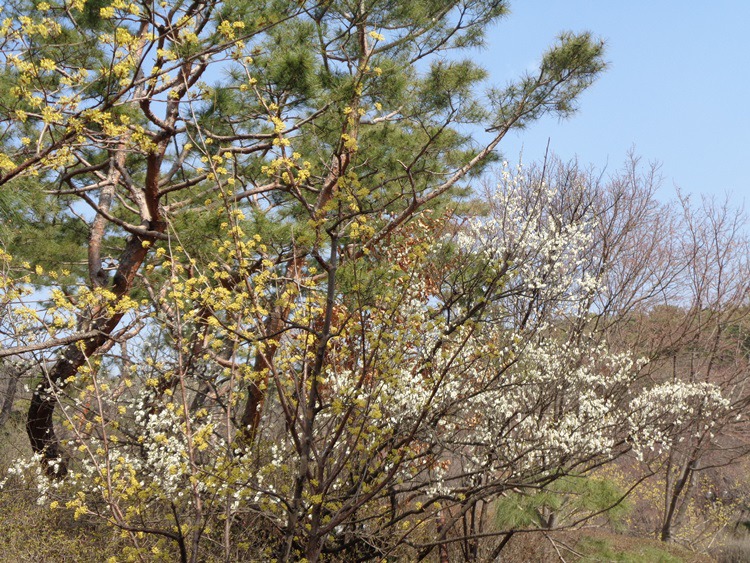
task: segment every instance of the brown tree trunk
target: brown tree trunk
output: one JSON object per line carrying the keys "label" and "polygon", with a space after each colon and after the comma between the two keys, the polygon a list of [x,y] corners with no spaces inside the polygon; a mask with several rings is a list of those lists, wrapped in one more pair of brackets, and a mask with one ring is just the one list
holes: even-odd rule
{"label": "brown tree trunk", "polygon": [[[671,493],[671,498],[666,510],[661,531],[660,537],[663,542],[672,542],[672,537],[673,525],[678,502],[681,498],[685,486],[689,481],[692,475],[696,465],[695,460],[690,460],[685,466]],[[682,502],[686,502],[685,498]]]}
{"label": "brown tree trunk", "polygon": [[[57,400],[57,392],[64,388],[69,377],[75,376],[79,368],[104,345],[122,317],[122,312],[110,317],[94,318],[92,329],[99,331],[99,335],[67,346],[49,372],[44,375],[33,392],[27,416],[26,428],[33,452],[42,456],[42,462],[45,472],[52,477],[64,477],[67,473],[67,466],[63,458],[59,442],[54,431],[53,416]],[[145,241],[151,243],[156,239],[152,236],[132,235],[120,257],[120,262],[110,288],[117,297],[125,296],[130,290],[136,274],[147,254],[149,245],[143,246]],[[149,230],[161,233],[165,230],[166,224],[162,222],[154,222],[149,225]]]}
{"label": "brown tree trunk", "polygon": [[[266,336],[272,340],[267,341],[264,349],[257,352],[254,364],[254,371],[259,374],[263,373],[262,380],[255,382],[249,382],[247,389],[247,397],[241,417],[241,440],[247,447],[254,442],[259,427],[270,375],[273,368],[273,359],[279,347],[278,341],[280,333],[290,314],[291,308],[287,306],[283,308],[278,307],[273,315],[266,320]],[[286,267],[286,276],[296,280],[299,273],[298,261],[300,257],[294,256]]]}

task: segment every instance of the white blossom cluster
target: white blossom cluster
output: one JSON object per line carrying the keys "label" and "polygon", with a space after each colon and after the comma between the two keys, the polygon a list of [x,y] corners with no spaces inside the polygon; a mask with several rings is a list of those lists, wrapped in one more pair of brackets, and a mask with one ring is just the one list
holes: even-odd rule
{"label": "white blossom cluster", "polygon": [[708,431],[714,424],[713,420],[729,413],[730,402],[717,385],[705,382],[670,381],[645,389],[632,399],[628,407],[630,414],[630,434],[636,453],[641,458],[646,450],[653,451],[668,445],[672,438],[668,430],[674,428],[697,427],[699,431]]}
{"label": "white blossom cluster", "polygon": [[540,303],[554,304],[561,309],[574,308],[578,301],[587,297],[598,289],[598,280],[583,268],[586,260],[585,252],[591,244],[592,231],[597,219],[592,213],[567,218],[557,211],[558,190],[541,182],[536,182],[525,176],[520,168],[513,174],[505,163],[500,184],[488,194],[490,210],[487,216],[472,218],[458,235],[457,244],[465,251],[483,257],[488,271],[505,271],[506,286],[513,290],[516,300],[533,298]]}
{"label": "white blossom cluster", "polygon": [[185,477],[188,458],[187,445],[184,433],[180,430],[183,425],[182,419],[169,409],[147,409],[143,408],[135,413],[135,422],[141,428],[142,446],[145,456],[142,463],[143,467],[159,486],[168,496],[175,495],[185,484]]}

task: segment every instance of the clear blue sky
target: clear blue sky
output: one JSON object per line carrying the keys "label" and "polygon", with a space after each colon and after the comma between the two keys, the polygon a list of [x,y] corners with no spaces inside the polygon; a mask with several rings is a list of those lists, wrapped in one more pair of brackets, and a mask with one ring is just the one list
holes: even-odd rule
{"label": "clear blue sky", "polygon": [[502,151],[509,160],[516,160],[522,148],[525,162],[542,158],[549,137],[551,149],[565,159],[577,156],[580,162],[614,170],[623,163],[630,147],[646,161],[660,161],[664,181],[661,196],[669,200],[676,186],[691,194],[730,194],[735,204],[750,203],[750,6],[750,1],[742,0],[708,2],[584,0],[510,0],[511,14],[491,31],[487,48],[479,54],[479,59],[489,71],[493,82],[503,84],[537,63],[541,55],[562,30],[589,31],[606,40],[609,68],[581,98],[578,113],[568,120],[546,119],[504,140]]}

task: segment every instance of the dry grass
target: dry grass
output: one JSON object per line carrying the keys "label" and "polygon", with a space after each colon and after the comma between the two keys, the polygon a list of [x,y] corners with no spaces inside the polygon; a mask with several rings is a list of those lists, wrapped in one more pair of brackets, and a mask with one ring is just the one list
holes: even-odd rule
{"label": "dry grass", "polygon": [[630,536],[601,530],[587,530],[575,532],[555,532],[546,537],[540,534],[517,535],[511,540],[502,554],[502,563],[552,562],[560,561],[561,557],[569,563],[717,563],[717,559],[709,555],[693,552],[675,544],[666,544],[654,539]]}
{"label": "dry grass", "polygon": [[[73,562],[78,563],[100,563],[110,556],[121,552],[124,546],[115,532],[94,523],[73,519],[67,510],[52,510],[47,506],[37,505],[37,492],[10,478],[0,492],[0,561],[19,563]],[[4,478],[8,468],[17,457],[30,455],[29,448],[21,417],[16,414],[0,429],[0,479]]]}

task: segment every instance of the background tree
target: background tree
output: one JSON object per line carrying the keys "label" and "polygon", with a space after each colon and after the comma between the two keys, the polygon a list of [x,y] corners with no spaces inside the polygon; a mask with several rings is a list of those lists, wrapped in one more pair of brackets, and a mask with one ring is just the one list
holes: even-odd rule
{"label": "background tree", "polygon": [[[700,417],[684,427],[683,434],[673,441],[665,456],[656,456],[642,473],[654,472],[664,481],[664,507],[656,535],[669,542],[699,490],[700,473],[709,474],[727,490],[728,473],[721,469],[737,465],[745,455],[745,412],[747,376],[744,327],[747,308],[747,246],[745,214],[727,204],[705,199],[696,204],[683,195],[674,202],[663,205],[654,198],[659,176],[655,167],[639,175],[637,160],[632,160],[625,170],[604,184],[598,175],[585,172],[576,165],[553,163],[548,167],[556,182],[587,184],[591,203],[599,207],[596,242],[586,267],[600,274],[604,286],[588,305],[596,315],[588,318],[611,346],[634,351],[650,360],[643,373],[645,384],[668,381],[707,382],[719,387],[731,403],[722,416]],[[737,502],[738,491],[728,492],[718,499],[715,484],[707,494],[719,502]],[[683,540],[693,545],[701,538],[684,536]]]}
{"label": "background tree", "polygon": [[[748,278],[748,242],[743,230],[745,219],[741,211],[731,209],[726,201],[723,205],[704,199],[696,206],[687,198],[682,198],[680,204],[682,230],[678,248],[684,269],[676,281],[679,285],[680,307],[666,319],[669,341],[650,352],[655,359],[655,376],[678,380],[711,382],[721,387],[725,396],[731,399],[731,408],[723,415],[689,427],[670,451],[665,464],[665,504],[660,534],[662,541],[671,541],[686,513],[701,473],[732,465],[747,454],[745,413],[747,405],[747,355],[745,351]],[[725,494],[725,500],[730,501],[730,495]]]}

